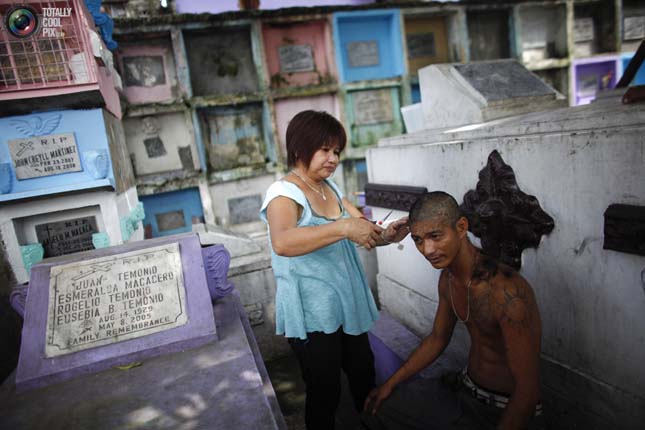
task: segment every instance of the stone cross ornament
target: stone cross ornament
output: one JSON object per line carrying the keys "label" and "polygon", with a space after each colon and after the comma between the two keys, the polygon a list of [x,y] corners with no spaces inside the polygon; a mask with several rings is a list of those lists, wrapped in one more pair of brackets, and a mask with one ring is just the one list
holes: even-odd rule
{"label": "stone cross ornament", "polygon": [[525,193],[519,187],[512,167],[505,163],[500,154],[495,150],[489,155],[487,164],[479,173],[479,180],[474,190],[470,190],[465,194],[460,208],[469,221],[469,230],[480,239],[484,253],[518,270],[521,268],[521,254],[524,249],[538,246],[542,235],[550,233],[554,227],[554,220],[541,207],[536,197]]}

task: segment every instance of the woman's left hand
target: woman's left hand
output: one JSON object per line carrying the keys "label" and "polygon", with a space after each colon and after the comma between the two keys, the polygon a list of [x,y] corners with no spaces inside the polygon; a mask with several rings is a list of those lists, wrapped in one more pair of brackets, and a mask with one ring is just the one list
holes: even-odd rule
{"label": "woman's left hand", "polygon": [[408,217],[404,217],[389,224],[385,230],[381,234],[383,239],[388,242],[399,242],[405,238],[410,231],[407,223],[408,221]]}

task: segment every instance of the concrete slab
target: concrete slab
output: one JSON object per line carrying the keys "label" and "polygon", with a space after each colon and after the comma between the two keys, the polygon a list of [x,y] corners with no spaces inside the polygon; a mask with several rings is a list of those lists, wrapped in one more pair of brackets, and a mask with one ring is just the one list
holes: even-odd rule
{"label": "concrete slab", "polygon": [[274,391],[267,377],[266,370],[246,324],[237,295],[230,295],[217,301],[213,307],[219,340],[196,349],[169,354],[145,360],[141,364],[128,370],[111,369],[22,393],[16,391],[14,375],[10,376],[0,388],[0,428],[40,430],[94,429],[99,430],[128,429],[224,429],[285,430],[286,426],[277,405]]}

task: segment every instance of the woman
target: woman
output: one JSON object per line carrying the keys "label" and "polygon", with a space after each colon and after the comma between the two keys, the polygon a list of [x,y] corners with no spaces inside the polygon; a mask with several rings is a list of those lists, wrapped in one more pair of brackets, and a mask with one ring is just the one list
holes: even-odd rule
{"label": "woman", "polygon": [[366,397],[374,385],[374,362],[366,333],[379,315],[364,275],[356,249],[357,244],[367,249],[401,240],[408,232],[406,219],[394,222],[385,230],[369,221],[346,199],[330,178],[339,164],[339,157],[346,144],[346,134],[341,124],[328,113],[308,110],[298,113],[289,124],[286,135],[287,161],[291,172],[268,188],[261,212],[262,219],[268,223],[272,253],[272,263],[277,285],[276,302],[276,332],[286,336],[299,361],[306,387],[305,418],[307,429],[333,429],[335,412],[339,401],[341,367],[347,375],[355,407],[360,412]]}

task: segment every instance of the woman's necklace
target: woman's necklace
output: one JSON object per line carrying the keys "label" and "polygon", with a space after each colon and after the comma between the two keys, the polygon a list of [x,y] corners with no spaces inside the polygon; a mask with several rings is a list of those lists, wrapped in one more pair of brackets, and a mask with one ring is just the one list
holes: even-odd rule
{"label": "woman's necklace", "polygon": [[461,322],[465,323],[469,320],[470,312],[470,299],[469,301],[470,293],[470,287],[473,279],[474,271],[476,267],[479,254],[477,250],[470,279],[467,284],[467,313],[466,318],[462,320],[459,316],[455,307],[453,298],[452,287],[452,274],[449,270],[448,279],[450,296],[452,307],[456,317]]}
{"label": "woman's necklace", "polygon": [[314,186],[310,185],[308,181],[294,170],[290,171],[298,177],[312,190],[320,195],[324,201],[326,201],[326,197],[324,193],[324,189],[322,183],[320,186],[320,190],[316,189]]}

